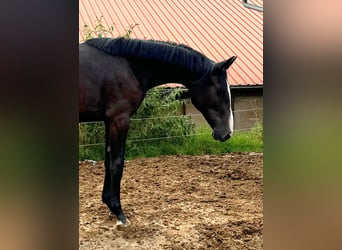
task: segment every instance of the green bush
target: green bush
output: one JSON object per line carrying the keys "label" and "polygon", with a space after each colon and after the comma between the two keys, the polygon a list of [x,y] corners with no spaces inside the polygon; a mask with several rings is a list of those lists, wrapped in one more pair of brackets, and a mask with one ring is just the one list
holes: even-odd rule
{"label": "green bush", "polygon": [[104,124],[99,122],[94,122],[92,123],[81,123],[79,126],[79,160],[92,159],[103,159],[104,157],[104,143],[105,133]]}
{"label": "green bush", "polygon": [[[147,142],[151,142],[151,138],[160,138],[189,135],[194,132],[194,124],[189,116],[181,116],[181,106],[183,101],[179,98],[182,90],[178,88],[169,89],[158,87],[150,90],[137,112],[132,118],[127,140],[128,140],[128,147],[126,154],[129,159],[138,155],[144,155],[148,154],[145,147]],[[104,135],[105,131],[103,123],[86,123],[80,125],[79,138],[80,149],[79,150],[79,160],[90,159],[104,159]],[[183,143],[184,138],[178,137],[173,140],[175,144],[172,152],[177,152],[177,145]],[[160,146],[157,142],[156,146],[148,147],[147,150],[159,152]],[[100,144],[98,145],[91,145],[87,146],[87,144]],[[169,149],[163,152],[167,154]]]}
{"label": "green bush", "polygon": [[166,89],[161,87],[157,87],[150,90],[147,94],[147,96],[141,105],[136,114],[132,117],[129,135],[128,136],[128,140],[144,139],[162,137],[167,137],[176,135],[180,136],[189,134],[193,132],[194,125],[189,116],[181,116],[181,108],[182,102],[179,98],[182,90],[180,88]]}

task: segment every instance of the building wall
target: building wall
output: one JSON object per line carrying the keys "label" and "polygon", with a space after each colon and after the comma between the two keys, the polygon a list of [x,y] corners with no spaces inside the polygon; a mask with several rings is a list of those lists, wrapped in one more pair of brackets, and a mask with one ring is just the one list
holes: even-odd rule
{"label": "building wall", "polygon": [[240,96],[238,95],[234,97],[234,125],[235,129],[248,129],[254,127],[254,125],[258,122],[262,122],[263,118],[263,97],[261,96],[251,95],[245,96],[247,95]]}

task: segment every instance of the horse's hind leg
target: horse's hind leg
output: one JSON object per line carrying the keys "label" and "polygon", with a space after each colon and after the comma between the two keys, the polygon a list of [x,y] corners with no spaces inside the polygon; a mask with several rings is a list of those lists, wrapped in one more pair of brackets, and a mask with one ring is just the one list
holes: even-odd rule
{"label": "horse's hind leg", "polygon": [[114,122],[110,123],[110,124],[106,130],[108,129],[109,133],[109,138],[110,154],[106,155],[107,165],[105,162],[106,169],[106,173],[104,186],[102,198],[109,208],[112,213],[116,215],[117,219],[123,224],[127,224],[127,219],[123,212],[121,207],[120,194],[120,187],[123,170],[124,161],[125,145],[128,129],[129,119],[119,118]]}

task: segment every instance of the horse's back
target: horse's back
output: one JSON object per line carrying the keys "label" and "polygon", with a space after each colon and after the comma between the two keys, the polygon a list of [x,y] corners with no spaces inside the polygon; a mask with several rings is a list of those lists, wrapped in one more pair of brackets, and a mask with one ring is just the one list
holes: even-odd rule
{"label": "horse's back", "polygon": [[[130,92],[139,92],[138,87],[139,84],[127,60],[123,57],[110,55],[100,50],[83,43],[79,45],[79,114],[80,122],[85,121],[104,120],[108,117],[106,111],[117,104],[121,104],[125,98],[125,96],[132,95]],[[125,108],[130,109],[127,104]]]}
{"label": "horse's back", "polygon": [[[93,82],[93,84],[99,84],[109,76],[115,74],[120,73],[116,70],[120,61],[117,57],[109,55],[99,50],[88,45],[83,43],[79,47],[79,73],[81,77],[91,79]],[[82,80],[82,78],[79,79]],[[82,84],[82,82],[79,83]]]}

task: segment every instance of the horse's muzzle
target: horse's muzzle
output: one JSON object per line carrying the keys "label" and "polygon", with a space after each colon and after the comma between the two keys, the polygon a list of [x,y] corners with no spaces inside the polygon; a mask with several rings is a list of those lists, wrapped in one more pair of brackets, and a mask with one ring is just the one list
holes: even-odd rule
{"label": "horse's muzzle", "polygon": [[219,141],[223,142],[229,139],[233,134],[233,132],[229,131],[228,133],[221,135],[217,133],[214,131],[213,130],[212,135],[215,140],[219,140]]}

